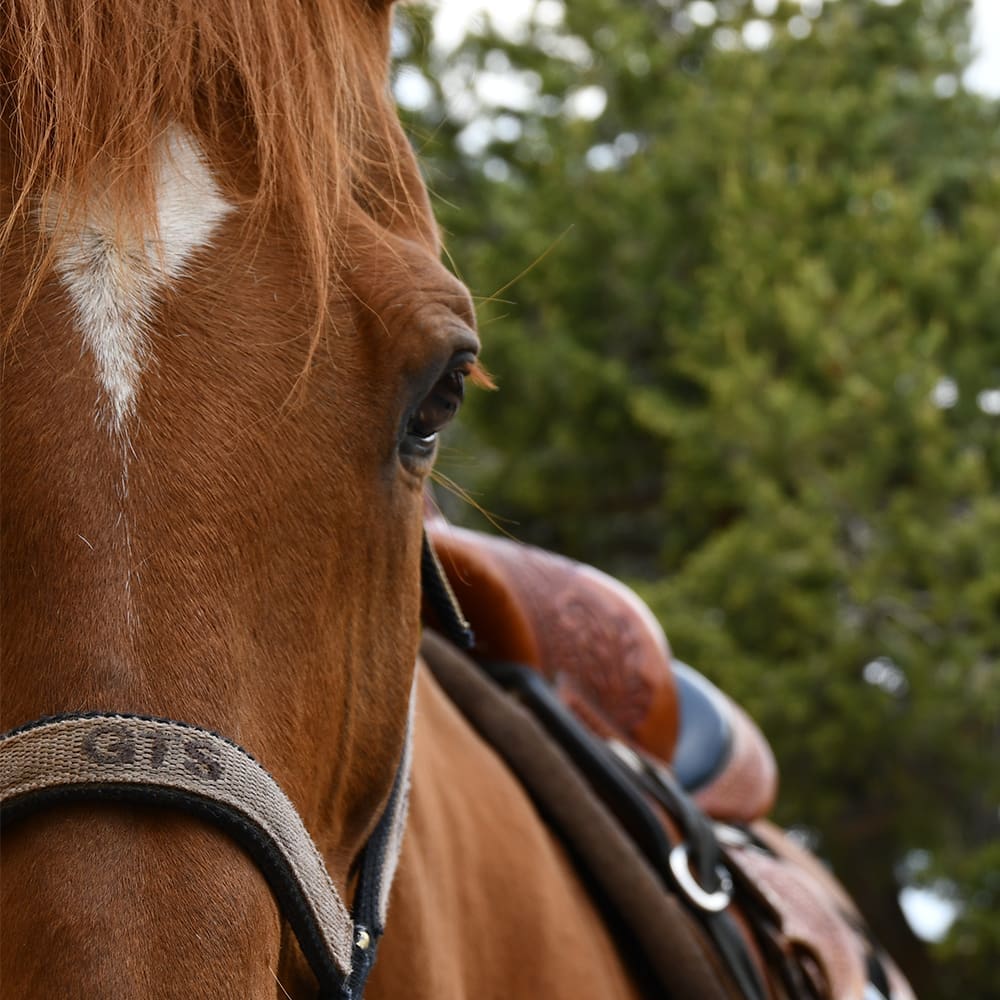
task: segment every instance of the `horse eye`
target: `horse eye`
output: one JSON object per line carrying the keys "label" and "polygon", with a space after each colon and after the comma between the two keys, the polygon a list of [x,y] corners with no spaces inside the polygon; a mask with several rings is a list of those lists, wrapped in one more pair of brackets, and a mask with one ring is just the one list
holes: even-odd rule
{"label": "horse eye", "polygon": [[464,398],[464,372],[459,369],[453,369],[444,375],[424,399],[413,414],[407,429],[408,436],[422,443],[431,444],[439,432],[445,428],[458,411]]}

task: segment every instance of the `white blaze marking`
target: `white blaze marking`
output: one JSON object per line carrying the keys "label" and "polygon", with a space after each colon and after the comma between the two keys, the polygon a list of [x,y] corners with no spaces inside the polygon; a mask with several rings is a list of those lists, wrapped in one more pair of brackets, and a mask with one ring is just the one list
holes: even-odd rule
{"label": "white blaze marking", "polygon": [[74,305],[83,338],[97,365],[97,376],[109,406],[111,428],[122,433],[127,420],[134,412],[143,366],[149,352],[147,330],[157,304],[157,296],[166,284],[182,275],[191,254],[208,243],[217,224],[232,208],[222,197],[192,138],[176,129],[163,140],[154,166],[156,221],[143,233],[123,229],[113,210],[99,197],[94,199],[92,208],[63,235],[56,252],[56,267]]}

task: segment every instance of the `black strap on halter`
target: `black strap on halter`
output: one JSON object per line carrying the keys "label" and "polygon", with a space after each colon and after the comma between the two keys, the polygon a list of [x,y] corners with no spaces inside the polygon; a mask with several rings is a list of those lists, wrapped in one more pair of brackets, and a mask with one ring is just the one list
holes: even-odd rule
{"label": "black strap on halter", "polygon": [[[355,937],[350,980],[342,985],[340,993],[330,995],[330,1000],[362,1000],[368,977],[375,963],[379,943],[385,930],[380,914],[380,900],[385,887],[386,859],[389,852],[393,830],[393,815],[405,804],[400,800],[408,794],[409,776],[402,761],[396,773],[392,790],[380,821],[366,843],[359,857],[357,883],[352,914],[355,926]],[[360,938],[365,931],[370,934],[370,942],[367,948],[362,948]],[[328,1000],[321,992],[320,1000]]]}

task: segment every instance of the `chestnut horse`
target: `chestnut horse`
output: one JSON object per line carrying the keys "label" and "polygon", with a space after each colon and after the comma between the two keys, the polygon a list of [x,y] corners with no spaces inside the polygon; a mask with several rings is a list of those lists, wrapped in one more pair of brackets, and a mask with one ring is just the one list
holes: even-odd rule
{"label": "chestnut horse", "polygon": [[[425,189],[387,94],[390,4],[375,0],[17,0],[4,6],[0,172],[5,224],[2,231],[3,731],[65,712],[131,713],[178,720],[222,734],[249,749],[293,801],[342,898],[351,899],[356,861],[390,796],[415,699],[410,817],[382,945],[367,997],[631,997],[639,994],[588,894],[520,787],[418,666],[422,493],[440,431],[459,407],[465,379],[484,383],[470,295],[444,267]],[[249,998],[315,996],[314,978],[257,865],[228,835],[199,818],[151,805],[73,802],[34,813],[3,833],[1,990],[4,997]]]}

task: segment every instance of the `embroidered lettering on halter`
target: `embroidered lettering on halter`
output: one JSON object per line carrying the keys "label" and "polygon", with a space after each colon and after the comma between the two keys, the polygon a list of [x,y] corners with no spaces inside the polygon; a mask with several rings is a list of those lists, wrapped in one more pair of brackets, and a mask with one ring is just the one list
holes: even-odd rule
{"label": "embroidered lettering on halter", "polygon": [[209,730],[174,721],[130,715],[106,714],[73,715],[39,720],[0,736],[0,815],[6,823],[35,808],[74,799],[118,799],[179,807],[216,823],[232,834],[259,864],[320,983],[322,997],[350,1000],[361,996],[386,919],[389,890],[396,867],[406,820],[411,757],[412,701],[411,718],[404,751],[386,809],[362,853],[353,914],[348,911],[295,807],[272,777],[244,748]]}
{"label": "embroidered lettering on halter", "polygon": [[168,754],[183,756],[180,765],[190,774],[212,781],[219,781],[222,777],[222,755],[212,741],[192,736],[182,740],[176,733],[162,731],[137,733],[124,722],[96,726],[83,738],[82,751],[93,764],[124,765],[145,761],[155,771],[162,770]]}
{"label": "embroidered lettering on halter", "polygon": [[190,774],[209,780],[217,781],[222,778],[223,766],[221,752],[211,741],[198,737],[181,738],[176,732],[162,731],[136,733],[126,722],[105,724],[93,728],[85,736],[82,745],[83,752],[90,762],[101,765],[131,765],[145,760],[155,772],[162,769],[169,754],[182,756],[180,766]]}

